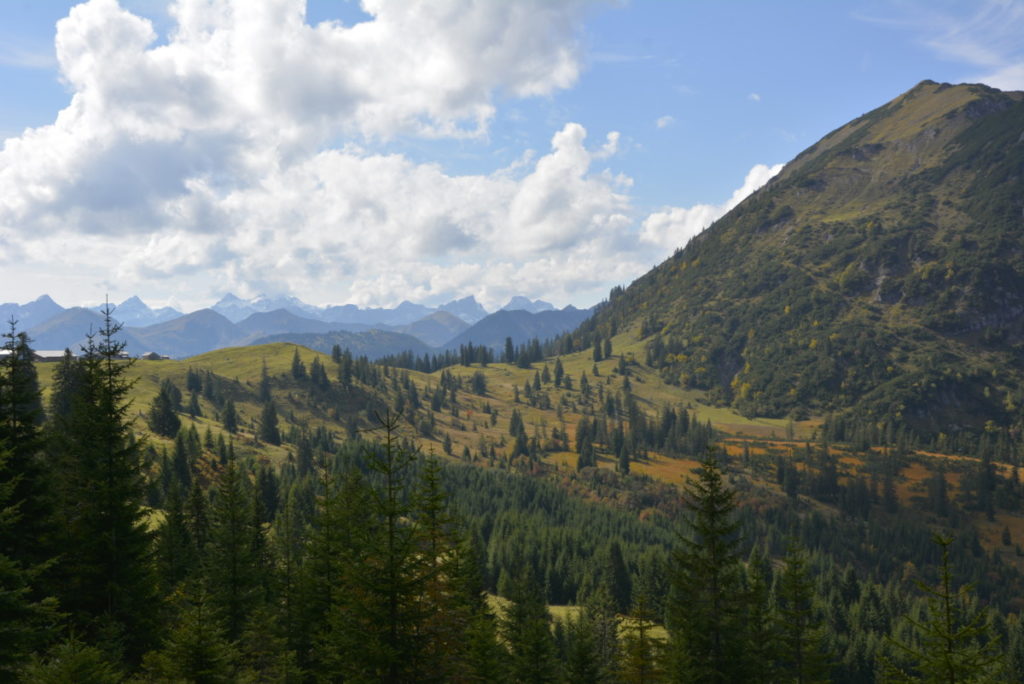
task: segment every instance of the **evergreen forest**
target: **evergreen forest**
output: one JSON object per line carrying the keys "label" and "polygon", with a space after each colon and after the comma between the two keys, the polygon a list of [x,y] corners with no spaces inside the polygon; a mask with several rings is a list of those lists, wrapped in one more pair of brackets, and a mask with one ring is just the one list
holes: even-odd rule
{"label": "evergreen forest", "polygon": [[[779,424],[786,438],[741,440],[697,417],[701,407],[655,406],[644,397],[659,372],[614,349],[627,338],[601,339],[574,353],[566,340],[508,349],[500,359],[464,351],[459,358],[377,366],[337,348],[329,357],[289,346],[268,350],[249,381],[186,365],[180,375],[123,359],[110,309],[104,326],[81,352],[45,369],[34,363],[30,339],[10,325],[0,363],[0,680],[35,682],[727,682],[1024,681],[1021,551],[1007,522],[994,549],[984,530],[1020,510],[1019,443],[998,431],[957,444],[924,443],[907,432],[835,415],[817,425]],[[928,455],[938,446],[974,451],[974,457]],[[560,416],[559,427],[537,423],[536,411]]]}

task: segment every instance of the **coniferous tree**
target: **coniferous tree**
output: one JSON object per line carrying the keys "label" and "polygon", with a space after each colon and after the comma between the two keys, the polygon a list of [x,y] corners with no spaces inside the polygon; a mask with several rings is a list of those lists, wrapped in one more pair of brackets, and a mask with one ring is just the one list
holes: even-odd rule
{"label": "coniferous tree", "polygon": [[258,388],[258,395],[260,402],[265,404],[271,401],[272,397],[271,392],[271,387],[269,375],[265,358],[261,368],[261,376]]}
{"label": "coniferous tree", "polygon": [[779,658],[779,625],[774,609],[771,588],[771,569],[768,559],[756,546],[748,560],[746,571],[747,595],[746,627],[747,631],[747,652],[754,666],[750,675],[750,682],[768,683],[777,681],[777,662]]}
{"label": "coniferous tree", "polygon": [[352,468],[338,480],[325,471],[323,489],[312,522],[304,560],[300,570],[298,593],[297,626],[291,643],[299,655],[299,663],[324,680],[343,678],[351,653],[360,647],[358,628],[345,621],[350,612],[350,604],[358,598],[354,592],[355,570],[360,567],[364,554],[364,535],[370,523],[370,497],[369,490],[359,471]]}
{"label": "coniferous tree", "polygon": [[500,622],[499,632],[509,652],[509,674],[513,682],[553,682],[558,680],[560,674],[556,654],[555,643],[550,627],[550,616],[540,588],[532,576],[532,572],[528,571],[513,584],[509,603]]}
{"label": "coniferous tree", "polygon": [[173,681],[226,683],[235,681],[235,649],[228,639],[214,603],[202,583],[193,583],[177,592],[178,616],[160,650],[147,655],[144,664],[146,673],[158,681]]}
{"label": "coniferous tree", "polygon": [[234,401],[232,399],[228,399],[225,403],[221,418],[221,421],[225,430],[232,434],[236,433],[238,429],[238,417]]}
{"label": "coniferous tree", "polygon": [[677,681],[732,682],[745,680],[749,670],[746,655],[744,613],[746,605],[742,569],[738,554],[739,524],[735,516],[735,492],[726,487],[714,452],[709,450],[696,479],[688,479],[684,489],[684,500],[691,513],[686,520],[690,535],[681,537],[672,578],[672,594],[668,617],[670,640],[668,657],[673,678]]}
{"label": "coniferous tree", "polygon": [[806,551],[791,543],[785,559],[785,566],[780,578],[778,588],[780,648],[781,662],[780,670],[787,680],[802,684],[828,681],[829,660],[824,641],[824,629],[816,612],[814,587],[807,573]]}
{"label": "coniferous tree", "polygon": [[971,607],[969,599],[970,585],[954,589],[949,553],[952,538],[935,535],[932,540],[941,547],[942,555],[938,585],[934,588],[919,582],[919,588],[927,594],[927,608],[922,619],[904,618],[912,627],[917,642],[890,641],[909,664],[904,668],[890,659],[885,664],[886,677],[891,681],[959,682],[978,681],[1000,681],[1001,675],[1005,676],[1003,657],[996,638],[990,631],[985,612]]}
{"label": "coniferous tree", "polygon": [[147,417],[147,424],[153,432],[161,436],[172,437],[177,434],[181,426],[181,422],[174,409],[172,400],[166,387],[161,387],[157,396],[153,401]]}
{"label": "coniferous tree", "polygon": [[272,400],[264,403],[261,415],[259,436],[261,440],[269,444],[277,445],[281,445],[281,437],[279,429],[276,408]]}
{"label": "coniferous tree", "polygon": [[620,673],[622,680],[630,684],[652,684],[663,681],[664,671],[661,666],[663,642],[654,634],[656,615],[647,585],[642,584],[635,594],[633,606],[624,623],[622,642],[622,652]]}
{"label": "coniferous tree", "polygon": [[414,523],[414,500],[409,496],[411,469],[417,455],[399,443],[397,435],[398,417],[391,415],[381,417],[383,440],[378,444],[366,446],[364,454],[368,466],[380,481],[371,498],[371,523],[363,528],[364,552],[361,562],[351,569],[353,601],[345,612],[334,611],[332,629],[350,642],[354,636],[359,648],[348,655],[346,676],[350,678],[373,676],[389,681],[418,681],[429,670],[427,643],[423,630],[433,608],[421,599],[434,577],[435,564],[429,553],[423,553],[422,527]]}
{"label": "coniferous tree", "polygon": [[296,347],[294,353],[291,365],[291,374],[294,379],[301,380],[306,378],[306,368],[304,362],[300,359],[298,347]]}
{"label": "coniferous tree", "polygon": [[[31,596],[33,584],[43,567],[37,566],[26,567],[20,562],[0,550],[0,681],[15,681],[22,665],[28,661],[31,653],[44,645],[53,636],[52,630],[57,618],[56,607],[52,600],[38,601]],[[13,538],[13,531],[21,521],[19,507],[20,501],[12,501],[18,478],[8,467],[10,452],[0,448],[0,539]]]}
{"label": "coniferous tree", "polygon": [[49,495],[50,478],[43,460],[44,437],[41,428],[44,417],[38,381],[29,339],[25,333],[16,333],[14,320],[3,336],[4,342],[0,350],[7,352],[0,357],[0,452],[7,450],[4,470],[7,474],[8,487],[7,500],[19,520],[18,525],[10,525],[0,537],[0,553],[26,567],[32,567],[49,559],[58,552],[52,545],[52,503]]}
{"label": "coniferous tree", "polygon": [[168,595],[189,573],[194,571],[198,558],[197,550],[189,532],[180,485],[176,482],[172,482],[166,499],[164,520],[157,533],[156,558],[158,575],[161,590]]}
{"label": "coniferous tree", "polygon": [[112,306],[103,309],[104,323],[97,336],[90,336],[79,367],[67,414],[55,416],[52,441],[56,453],[59,541],[65,553],[59,572],[62,588],[59,598],[63,609],[69,613],[71,624],[90,640],[96,640],[112,651],[121,650],[129,661],[137,659],[153,641],[156,628],[153,606],[156,598],[155,576],[150,561],[151,539],[141,506],[144,494],[140,443],[135,442],[130,423],[128,395],[131,386],[125,376],[129,364],[120,359],[125,344],[114,339],[120,328],[112,319]]}
{"label": "coniferous tree", "polygon": [[252,505],[254,500],[244,474],[232,460],[218,478],[217,496],[214,502],[208,543],[205,552],[205,573],[211,602],[222,617],[228,639],[238,639],[248,617],[259,602],[260,574],[257,542],[263,532],[255,523]]}
{"label": "coniferous tree", "polygon": [[593,624],[582,612],[565,620],[564,626],[565,638],[564,669],[563,678],[566,683],[580,684],[604,681],[597,653],[596,637]]}

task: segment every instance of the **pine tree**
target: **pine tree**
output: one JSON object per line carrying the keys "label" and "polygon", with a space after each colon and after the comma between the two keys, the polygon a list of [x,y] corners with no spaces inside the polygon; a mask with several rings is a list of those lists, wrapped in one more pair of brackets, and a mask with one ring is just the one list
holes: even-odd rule
{"label": "pine tree", "polygon": [[238,639],[249,615],[259,602],[260,575],[257,538],[262,537],[262,530],[254,523],[253,498],[246,477],[232,460],[218,478],[217,495],[213,507],[209,541],[207,545],[204,564],[210,600],[223,618],[226,634],[229,639]]}
{"label": "pine tree", "polygon": [[159,581],[163,593],[168,594],[195,568],[197,560],[197,550],[189,532],[180,488],[177,482],[172,482],[167,495],[164,520],[157,533],[156,556]]}
{"label": "pine tree", "polygon": [[735,492],[725,486],[715,453],[709,451],[695,480],[689,478],[684,488],[684,502],[691,511],[687,522],[690,534],[681,538],[676,552],[668,626],[670,633],[669,657],[673,676],[677,681],[733,682],[746,680],[749,668],[746,661],[744,611],[746,606],[742,570],[738,555],[739,525],[735,517]]}
{"label": "pine tree", "polygon": [[24,333],[17,333],[12,319],[9,331],[3,334],[4,342],[0,350],[7,352],[0,357],[0,450],[7,450],[5,470],[9,473],[10,490],[8,497],[12,505],[16,505],[19,523],[10,527],[0,538],[0,553],[29,567],[43,562],[58,553],[48,542],[52,537],[52,507],[48,493],[51,481],[43,459],[44,440],[41,426],[44,418],[38,381],[28,336]]}
{"label": "pine tree", "polygon": [[790,544],[785,560],[785,566],[778,585],[779,623],[781,666],[780,670],[787,680],[800,684],[829,681],[829,660],[825,645],[824,629],[816,610],[814,588],[807,574],[806,552],[794,544]]}
{"label": "pine tree", "polygon": [[747,597],[748,601],[746,617],[747,635],[747,652],[754,666],[750,679],[752,684],[757,682],[766,684],[777,681],[777,662],[779,658],[779,646],[778,621],[774,609],[771,588],[771,568],[768,560],[756,546],[748,560],[746,571],[747,579]]}
{"label": "pine tree", "polygon": [[622,640],[621,679],[630,684],[651,684],[662,681],[664,672],[660,665],[662,657],[663,641],[655,636],[655,614],[648,588],[643,583],[634,596],[633,608],[624,623]]}
{"label": "pine tree", "polygon": [[337,611],[331,616],[334,632],[347,636],[346,641],[358,644],[358,649],[348,654],[347,678],[373,676],[388,681],[418,681],[429,668],[425,660],[427,652],[423,627],[432,610],[431,606],[421,600],[435,573],[435,564],[429,553],[423,553],[422,527],[409,521],[415,519],[415,501],[409,496],[411,469],[418,455],[399,443],[397,435],[398,417],[391,415],[381,417],[383,440],[378,444],[366,445],[364,455],[368,466],[379,481],[371,500],[371,522],[362,529],[364,556],[351,571],[352,601],[344,612]]}
{"label": "pine tree", "polygon": [[221,416],[221,421],[225,430],[232,434],[236,433],[238,429],[238,417],[234,401],[231,399],[227,399]]}
{"label": "pine tree", "polygon": [[147,655],[144,664],[145,671],[157,681],[218,682],[235,682],[235,649],[229,641],[210,596],[201,583],[194,583],[177,592],[178,617],[162,647],[159,651]]}
{"label": "pine tree", "polygon": [[69,398],[67,415],[56,415],[52,441],[56,453],[58,516],[61,528],[60,540],[66,559],[60,568],[62,609],[69,612],[71,624],[90,639],[101,640],[108,649],[122,649],[129,662],[139,658],[155,637],[155,577],[150,561],[151,539],[141,506],[144,494],[141,449],[131,430],[128,396],[131,386],[125,376],[129,363],[119,360],[125,344],[114,339],[120,328],[112,319],[112,306],[103,309],[104,323],[97,336],[90,336],[77,372],[77,384]]}
{"label": "pine tree", "polygon": [[181,422],[174,409],[172,400],[165,387],[162,387],[154,400],[148,413],[147,422],[152,431],[160,436],[172,437],[177,434],[181,426]]}
{"label": "pine tree", "polygon": [[1003,656],[999,649],[997,640],[989,631],[985,612],[971,608],[969,600],[971,585],[966,585],[954,590],[949,554],[952,538],[935,535],[932,540],[941,547],[942,553],[938,585],[933,588],[919,581],[918,586],[927,595],[927,608],[923,619],[904,618],[911,626],[916,637],[916,643],[889,640],[909,662],[909,668],[902,668],[890,660],[885,663],[886,676],[891,681],[958,682],[981,681],[999,681],[1003,666]]}
{"label": "pine tree", "polygon": [[[36,566],[26,568],[21,562],[0,551],[0,681],[15,681],[17,672],[28,659],[30,654],[44,644],[53,636],[51,632],[57,617],[53,600],[40,602],[32,599],[32,585],[43,568]],[[15,536],[11,533],[21,522],[19,507],[20,501],[13,500],[13,495],[16,490],[17,477],[8,466],[10,462],[9,451],[0,450],[0,539],[7,539]]]}
{"label": "pine tree", "polygon": [[278,425],[278,420],[275,406],[272,400],[264,403],[261,415],[260,424],[259,438],[266,443],[276,445],[280,445],[281,441],[281,437]]}
{"label": "pine tree", "polygon": [[553,682],[558,680],[560,674],[556,657],[555,643],[550,627],[550,616],[540,588],[528,571],[513,585],[509,603],[499,624],[499,632],[509,652],[509,673],[514,682]]}
{"label": "pine tree", "polygon": [[298,347],[296,347],[294,353],[291,365],[291,373],[293,378],[297,380],[301,380],[306,378],[306,367],[299,355]]}

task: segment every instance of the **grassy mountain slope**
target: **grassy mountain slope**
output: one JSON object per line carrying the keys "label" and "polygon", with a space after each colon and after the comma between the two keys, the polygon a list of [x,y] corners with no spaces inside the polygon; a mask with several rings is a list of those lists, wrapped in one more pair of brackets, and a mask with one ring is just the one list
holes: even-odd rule
{"label": "grassy mountain slope", "polygon": [[710,391],[715,399],[748,415],[784,416],[852,409],[865,416],[907,424],[922,432],[980,429],[988,420],[1005,426],[1020,422],[1024,390],[1024,232],[1020,230],[1024,198],[1024,93],[1005,93],[977,85],[950,86],[927,82],[835,131],[792,161],[776,178],[662,264],[613,297],[582,335],[633,327],[648,339],[648,359],[668,382]]}
{"label": "grassy mountain slope", "polygon": [[[651,447],[630,455],[630,477],[623,477],[610,440],[597,442],[595,467],[578,468],[577,429],[584,419],[633,428],[638,414],[653,428],[666,407],[683,408],[700,423],[712,422],[723,434],[733,485],[741,490],[743,504],[762,511],[794,504],[806,514],[855,516],[845,496],[814,494],[825,469],[811,442],[822,434],[820,422],[745,417],[731,408],[706,404],[706,393],[665,383],[657,370],[642,364],[645,342],[628,331],[613,338],[614,354],[596,363],[588,350],[557,357],[569,382],[557,387],[543,370],[554,371],[555,358],[525,369],[506,364],[455,366],[429,374],[355,362],[352,383],[346,387],[338,381],[340,367],[330,356],[286,343],[223,349],[180,361],[137,361],[130,370],[135,427],[153,449],[155,470],[163,447],[173,453],[173,441],[150,433],[145,416],[163,381],[170,380],[185,393],[183,404],[188,407],[187,376],[190,370],[201,374],[203,388],[197,396],[201,415],[180,414],[184,425],[232,440],[237,455],[277,464],[297,458],[300,436],[324,429],[340,442],[376,427],[375,415],[396,410],[403,418],[399,433],[430,453],[483,466],[552,478],[569,492],[647,517],[678,514],[679,498],[670,487],[691,474],[700,451],[667,454]],[[930,484],[941,466],[951,499],[970,507],[978,459],[946,456],[915,450],[894,456],[893,451],[845,443],[829,447],[837,469],[833,474],[849,488],[857,477],[879,489],[884,473],[901,505],[900,519],[930,519]],[[1000,540],[1005,527],[1015,540],[1024,539],[1024,516],[1009,489],[989,519],[980,509],[954,523],[935,518],[936,525],[955,525],[963,539],[975,539],[1011,565],[1024,567],[1024,558]],[[262,408],[259,386],[265,367],[284,442],[273,446],[257,439]],[[292,364],[296,350],[308,370],[315,361],[324,367],[329,383],[318,386],[308,376],[294,378]],[[519,415],[536,452],[516,455],[511,430],[514,415]],[[219,417],[228,398],[236,405],[239,429],[232,437],[224,430]],[[786,495],[779,468],[800,472],[799,496]],[[199,466],[209,479],[217,468],[214,452]],[[1009,465],[997,465],[998,482],[1014,483]],[[40,365],[42,387],[48,392],[53,364]],[[878,490],[862,505],[878,507],[883,494]],[[898,547],[885,552],[898,559]],[[541,386],[527,393],[526,384]],[[478,373],[484,384],[473,382]]]}

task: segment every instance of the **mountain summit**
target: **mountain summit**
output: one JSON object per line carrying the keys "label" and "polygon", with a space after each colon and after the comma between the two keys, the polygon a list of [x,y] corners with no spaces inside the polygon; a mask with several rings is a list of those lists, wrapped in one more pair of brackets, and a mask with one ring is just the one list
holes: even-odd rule
{"label": "mountain summit", "polygon": [[988,420],[1007,426],[1021,421],[1024,385],[1024,92],[1001,92],[982,85],[949,85],[925,81],[887,104],[834,131],[790,162],[776,178],[623,292],[614,289],[610,302],[580,334],[604,335],[613,329],[634,324],[647,340],[647,357],[668,382],[708,390],[712,397],[752,415],[779,416],[852,410],[860,416],[935,433],[982,427]]}

